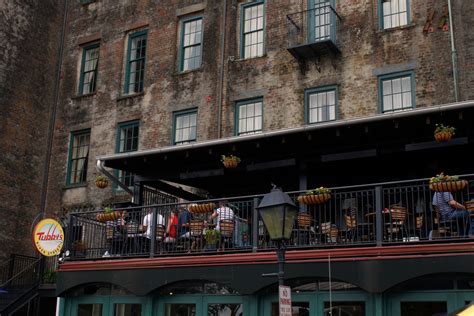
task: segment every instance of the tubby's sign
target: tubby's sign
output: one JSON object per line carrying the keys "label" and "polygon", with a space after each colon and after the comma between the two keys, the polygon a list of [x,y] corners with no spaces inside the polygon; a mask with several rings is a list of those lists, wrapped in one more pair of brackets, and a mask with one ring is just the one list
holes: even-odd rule
{"label": "tubby's sign", "polygon": [[54,256],[59,254],[63,246],[64,240],[64,232],[60,224],[56,220],[52,219],[43,219],[34,228],[32,237],[35,247],[39,253],[45,256]]}

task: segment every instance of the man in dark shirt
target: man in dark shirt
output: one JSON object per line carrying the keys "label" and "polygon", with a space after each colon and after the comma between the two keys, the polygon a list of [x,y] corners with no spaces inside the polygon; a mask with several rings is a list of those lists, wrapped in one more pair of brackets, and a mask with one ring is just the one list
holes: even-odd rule
{"label": "man in dark shirt", "polygon": [[177,234],[178,238],[190,238],[189,225],[191,219],[191,215],[189,211],[188,210],[186,205],[183,204],[179,206],[178,225],[177,230]]}

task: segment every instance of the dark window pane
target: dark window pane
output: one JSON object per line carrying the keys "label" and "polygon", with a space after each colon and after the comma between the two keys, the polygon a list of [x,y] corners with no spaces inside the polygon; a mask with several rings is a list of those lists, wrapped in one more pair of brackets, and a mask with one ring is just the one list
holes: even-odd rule
{"label": "dark window pane", "polygon": [[141,312],[142,308],[141,304],[115,304],[114,307],[114,316],[141,316]]}
{"label": "dark window pane", "polygon": [[425,302],[400,302],[401,312],[401,316],[439,316],[447,314],[447,303],[441,301],[435,302],[437,301],[429,301]]}
{"label": "dark window pane", "polygon": [[209,304],[208,307],[208,316],[243,316],[243,308],[242,304]]}
{"label": "dark window pane", "polygon": [[102,304],[79,304],[78,307],[77,312],[77,316],[102,316]]}
{"label": "dark window pane", "polygon": [[344,316],[365,316],[365,302],[352,302],[346,301],[348,302],[332,302],[332,304],[329,302],[324,302],[324,315],[327,316],[333,315]]}
{"label": "dark window pane", "polygon": [[[292,316],[309,316],[310,314],[309,302],[292,302]],[[271,316],[279,316],[279,306],[278,302],[274,302],[272,303],[271,312]]]}
{"label": "dark window pane", "polygon": [[195,316],[196,314],[196,308],[195,304],[166,304],[165,307],[165,316]]}

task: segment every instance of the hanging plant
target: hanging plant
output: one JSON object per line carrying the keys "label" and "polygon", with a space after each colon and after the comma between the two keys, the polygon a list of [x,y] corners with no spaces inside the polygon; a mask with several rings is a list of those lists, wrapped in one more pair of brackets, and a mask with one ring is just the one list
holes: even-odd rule
{"label": "hanging plant", "polygon": [[444,175],[444,173],[440,173],[434,177],[430,178],[429,185],[430,189],[436,192],[452,192],[464,189],[468,183],[466,180],[461,180],[456,176],[452,176]]}
{"label": "hanging plant", "polygon": [[203,214],[212,212],[216,206],[216,204],[212,202],[208,203],[194,204],[189,205],[188,209],[190,213],[195,214]]}
{"label": "hanging plant", "polygon": [[126,213],[125,211],[115,211],[111,208],[109,207],[105,207],[103,212],[98,214],[97,213],[96,219],[101,222],[114,221],[120,218],[121,218],[125,217]]}
{"label": "hanging plant", "polygon": [[221,162],[223,163],[224,167],[229,169],[236,168],[241,161],[242,160],[238,157],[233,155],[228,156],[222,155],[221,158]]}
{"label": "hanging plant", "polygon": [[109,181],[107,177],[102,175],[96,176],[95,183],[97,187],[102,189],[107,187],[109,183]]}
{"label": "hanging plant", "polygon": [[455,130],[457,130],[453,127],[447,126],[442,125],[444,124],[436,124],[436,128],[434,132],[434,136],[437,142],[445,142],[451,140],[452,136],[456,135],[455,134]]}
{"label": "hanging plant", "polygon": [[315,189],[307,191],[305,194],[298,196],[298,201],[303,204],[309,204],[307,205],[317,204],[321,204],[326,202],[331,199],[331,190],[325,187],[320,187]]}

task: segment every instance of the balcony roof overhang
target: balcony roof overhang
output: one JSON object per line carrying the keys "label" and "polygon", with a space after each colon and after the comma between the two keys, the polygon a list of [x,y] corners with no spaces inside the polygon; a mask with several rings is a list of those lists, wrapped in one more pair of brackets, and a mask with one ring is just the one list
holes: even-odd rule
{"label": "balcony roof overhang", "polygon": [[[456,145],[465,145],[472,141],[465,135],[447,144],[437,144],[433,139],[434,123],[440,122],[458,127],[461,123],[472,135],[472,130],[470,118],[474,117],[474,101],[465,101],[372,116],[327,122],[242,136],[237,136],[194,143],[132,152],[100,156],[96,158],[106,167],[134,172],[144,180],[165,180],[201,188],[210,192],[222,192],[223,186],[228,190],[251,186],[260,186],[259,193],[271,188],[270,181],[281,185],[285,182],[298,183],[299,173],[315,160],[317,164],[337,161],[344,162],[348,160],[375,157],[381,149],[382,143],[391,148],[382,149],[389,152],[394,147],[405,152]],[[225,170],[220,162],[220,156],[233,154],[242,158],[242,163],[234,170]],[[460,120],[459,112],[464,113],[464,119]],[[297,189],[297,187],[284,187],[285,190]],[[253,191],[249,189],[246,194]]]}

